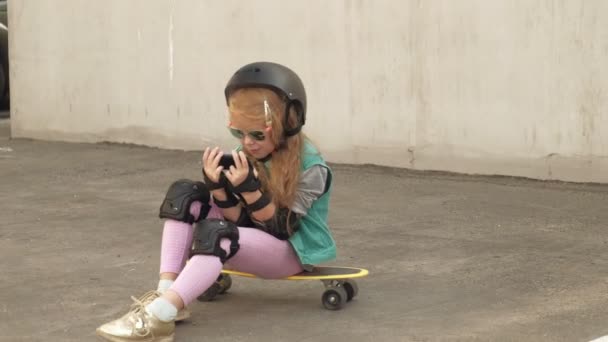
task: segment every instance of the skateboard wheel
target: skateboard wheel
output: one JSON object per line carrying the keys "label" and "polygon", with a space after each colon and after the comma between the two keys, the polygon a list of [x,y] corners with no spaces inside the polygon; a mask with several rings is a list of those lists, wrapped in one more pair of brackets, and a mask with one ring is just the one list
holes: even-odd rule
{"label": "skateboard wheel", "polygon": [[356,280],[348,279],[344,282],[343,286],[346,291],[347,295],[347,301],[351,301],[353,298],[357,296],[358,292],[358,288],[357,283],[354,281]]}
{"label": "skateboard wheel", "polygon": [[337,310],[341,309],[344,304],[347,300],[348,295],[346,291],[343,287],[334,287],[326,290],[323,294],[322,298],[322,302],[325,308],[329,310]]}
{"label": "skateboard wheel", "polygon": [[228,289],[230,289],[232,284],[232,280],[229,274],[221,274],[218,278],[217,284],[218,283],[220,288],[219,289],[218,294],[222,294],[226,293]]}
{"label": "skateboard wheel", "polygon": [[220,290],[220,285],[216,282],[215,281],[204,293],[197,297],[198,301],[205,302],[212,301],[218,294]]}

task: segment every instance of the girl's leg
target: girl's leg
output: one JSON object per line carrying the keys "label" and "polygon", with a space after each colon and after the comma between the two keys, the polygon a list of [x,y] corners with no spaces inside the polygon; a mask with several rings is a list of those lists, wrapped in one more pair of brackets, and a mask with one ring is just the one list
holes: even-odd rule
{"label": "girl's leg", "polygon": [[[240,248],[234,257],[229,259],[226,263],[226,268],[254,274],[259,277],[263,278],[272,279],[282,278],[304,271],[297,255],[289,242],[285,240],[280,240],[269,234],[254,228],[245,228],[239,227],[240,243]],[[222,241],[222,248],[226,250],[229,246],[229,241]]]}
{"label": "girl's leg", "polygon": [[[280,278],[302,272],[302,267],[297,256],[288,241],[278,239],[273,236],[255,228],[247,228],[239,227],[239,239],[240,249],[235,255],[227,261],[226,266],[240,271],[252,273],[264,278]],[[192,302],[215,282],[220,273],[223,266],[218,256],[209,255],[194,255],[163,297],[174,305],[178,310]],[[221,246],[228,254],[230,243],[229,239],[222,239]]]}
{"label": "girl's leg", "polygon": [[[160,280],[175,280],[184,267],[192,243],[193,233],[193,227],[191,224],[174,220],[166,220],[164,226],[161,245]],[[214,204],[206,218],[222,218],[221,210]],[[201,202],[193,202],[190,208],[190,213],[197,218],[200,212]]]}
{"label": "girl's leg", "polygon": [[[149,340],[150,336],[156,336],[155,341],[173,341],[173,333],[175,325],[174,320],[181,320],[188,316],[187,310],[176,310],[177,306],[175,303],[183,303],[177,292],[166,291],[181,272],[191,247],[193,236],[193,225],[175,220],[166,220],[164,226],[161,248],[161,264],[160,268],[161,278],[157,291],[151,291],[136,299],[129,312],[120,318],[100,326],[96,331],[98,335],[112,341],[122,341]],[[190,213],[196,217],[200,212],[201,202],[194,202],[190,208]],[[207,218],[221,218],[221,212],[218,207],[213,206]],[[182,304],[179,309],[183,308]]]}

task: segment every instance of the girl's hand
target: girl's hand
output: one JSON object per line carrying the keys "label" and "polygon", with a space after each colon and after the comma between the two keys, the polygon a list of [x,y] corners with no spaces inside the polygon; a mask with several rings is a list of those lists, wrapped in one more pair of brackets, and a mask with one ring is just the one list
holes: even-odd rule
{"label": "girl's hand", "polygon": [[215,183],[220,183],[220,177],[223,170],[223,166],[219,166],[219,161],[223,154],[224,153],[218,149],[220,148],[216,146],[215,148],[211,149],[208,146],[204,151],[202,159],[203,169],[204,176],[212,182]]}
{"label": "girl's hand", "polygon": [[[235,152],[237,151],[232,151],[233,158],[236,165],[231,166],[225,173],[226,177],[233,187],[237,187],[243,183],[248,177],[250,170],[249,163],[245,154],[243,151]],[[253,169],[254,175],[257,179],[257,173],[254,168],[250,168]]]}

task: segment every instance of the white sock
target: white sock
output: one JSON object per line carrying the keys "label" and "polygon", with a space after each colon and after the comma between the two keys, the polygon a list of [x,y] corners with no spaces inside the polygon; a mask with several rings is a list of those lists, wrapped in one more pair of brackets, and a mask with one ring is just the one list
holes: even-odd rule
{"label": "white sock", "polygon": [[174,282],[173,280],[165,279],[161,279],[158,284],[157,291],[160,291],[158,292],[163,293],[170,288],[170,287]]}
{"label": "white sock", "polygon": [[177,308],[164,298],[159,297],[146,306],[146,311],[154,316],[160,320],[164,322],[168,322],[172,321],[176,318],[177,312]]}

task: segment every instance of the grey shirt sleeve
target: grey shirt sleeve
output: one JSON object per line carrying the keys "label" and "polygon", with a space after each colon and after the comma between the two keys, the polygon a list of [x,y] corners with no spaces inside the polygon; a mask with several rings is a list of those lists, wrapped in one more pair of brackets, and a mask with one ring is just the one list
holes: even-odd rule
{"label": "grey shirt sleeve", "polygon": [[322,196],[326,188],[327,178],[327,169],[320,165],[315,165],[301,173],[296,193],[294,202],[291,209],[293,212],[299,215],[305,215],[310,208],[315,200]]}

